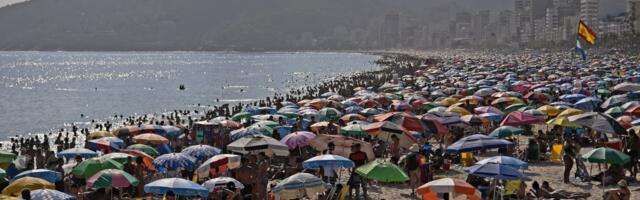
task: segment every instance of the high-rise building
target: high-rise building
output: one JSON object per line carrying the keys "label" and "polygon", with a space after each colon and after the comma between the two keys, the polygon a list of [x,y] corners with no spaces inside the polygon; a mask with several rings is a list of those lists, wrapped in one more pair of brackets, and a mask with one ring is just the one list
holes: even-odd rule
{"label": "high-rise building", "polygon": [[599,4],[599,0],[581,0],[580,5],[580,19],[595,31],[597,31],[598,25],[598,16]]}
{"label": "high-rise building", "polygon": [[627,12],[629,16],[629,20],[631,27],[632,31],[636,33],[640,33],[640,0],[629,0],[628,3],[627,8]]}
{"label": "high-rise building", "polygon": [[555,41],[559,40],[558,33],[559,28],[560,24],[559,16],[559,12],[557,7],[550,7],[552,8],[547,8],[547,12],[545,18],[545,29],[544,31],[546,35],[545,40],[550,41]]}
{"label": "high-rise building", "polygon": [[516,37],[516,24],[515,15],[513,11],[509,10],[504,10],[506,11],[502,11],[498,14],[497,25],[496,36],[498,45],[499,44],[505,44],[513,41],[514,37]]}
{"label": "high-rise building", "polygon": [[532,0],[515,0],[515,10],[514,8],[515,14],[516,24],[517,38],[518,42],[525,43],[529,42],[529,41],[533,40],[533,35],[532,31],[533,23]]}
{"label": "high-rise building", "polygon": [[383,43],[385,47],[395,47],[397,44],[399,40],[400,30],[400,17],[398,13],[392,13],[385,15],[385,16],[382,33],[383,38],[382,39]]}

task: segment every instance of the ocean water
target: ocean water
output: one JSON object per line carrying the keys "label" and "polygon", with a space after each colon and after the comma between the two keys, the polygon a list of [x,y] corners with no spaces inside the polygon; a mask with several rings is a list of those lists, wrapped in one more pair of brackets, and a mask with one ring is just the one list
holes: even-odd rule
{"label": "ocean water", "polygon": [[[202,52],[0,52],[0,140],[12,136],[33,133],[44,133],[67,126],[72,123],[85,125],[93,119],[106,120],[115,115],[138,115],[144,113],[164,112],[176,109],[197,109],[198,103],[201,107],[212,105],[242,101],[250,101],[286,91],[293,88],[316,84],[320,81],[339,75],[369,70],[378,68],[373,62],[379,56],[356,53],[224,53]],[[178,90],[180,84],[186,86],[185,90]]]}

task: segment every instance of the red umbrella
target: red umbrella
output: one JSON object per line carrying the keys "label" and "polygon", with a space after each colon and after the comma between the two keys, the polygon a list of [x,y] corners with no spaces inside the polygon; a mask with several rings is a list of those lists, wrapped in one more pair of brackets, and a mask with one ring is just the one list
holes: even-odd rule
{"label": "red umbrella", "polygon": [[542,103],[547,101],[549,99],[543,93],[537,92],[531,92],[526,95],[523,97],[527,100],[531,102]]}
{"label": "red umbrella", "polygon": [[380,122],[385,121],[389,121],[399,125],[408,130],[420,132],[424,132],[426,130],[425,129],[420,120],[418,117],[408,114],[404,112],[389,112],[391,113],[387,113],[375,116],[374,120]]}
{"label": "red umbrella", "polygon": [[524,112],[518,111],[514,111],[507,115],[503,120],[500,125],[502,126],[506,125],[513,126],[527,125],[545,123],[544,120],[533,115]]}
{"label": "red umbrella", "polygon": [[633,115],[636,116],[640,116],[640,105],[636,105],[631,107],[626,110],[625,109],[625,114]]}

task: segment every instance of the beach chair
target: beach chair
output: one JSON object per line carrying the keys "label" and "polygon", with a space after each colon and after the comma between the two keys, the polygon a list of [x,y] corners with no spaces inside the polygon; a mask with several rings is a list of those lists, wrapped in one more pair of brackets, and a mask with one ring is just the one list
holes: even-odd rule
{"label": "beach chair", "polygon": [[553,144],[550,158],[551,161],[561,161],[562,159],[563,144]]}
{"label": "beach chair", "polygon": [[461,153],[460,154],[461,160],[464,167],[468,167],[474,164],[473,158],[473,154],[470,152],[463,152]]}

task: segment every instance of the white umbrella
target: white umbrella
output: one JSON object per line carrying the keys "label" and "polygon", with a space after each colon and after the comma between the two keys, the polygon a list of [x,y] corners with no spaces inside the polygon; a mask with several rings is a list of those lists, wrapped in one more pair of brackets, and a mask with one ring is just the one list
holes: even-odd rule
{"label": "white umbrella", "polygon": [[315,197],[316,194],[321,193],[325,191],[325,183],[319,178],[311,174],[307,173],[297,173],[283,180],[276,185],[272,190],[275,194],[277,199],[293,199],[305,197]]}
{"label": "white umbrella", "polygon": [[236,189],[244,189],[244,185],[235,179],[234,178],[226,177],[219,177],[207,181],[202,184],[202,186],[206,188],[211,192],[215,192],[221,189],[226,188],[229,183],[233,183]]}
{"label": "white umbrella", "polygon": [[212,157],[201,164],[196,170],[196,174],[197,174],[199,178],[204,178],[209,176],[210,172],[211,164],[214,163],[221,162],[219,165],[223,166],[226,165],[226,170],[239,168],[241,164],[241,158],[239,155],[227,154],[221,154]]}
{"label": "white umbrella", "polygon": [[257,135],[258,136],[246,137],[242,138],[235,141],[227,146],[227,149],[232,152],[243,154],[255,154],[263,152],[268,156],[274,156],[272,155],[281,156],[289,156],[289,149],[287,145],[283,144],[279,141],[267,136]]}

